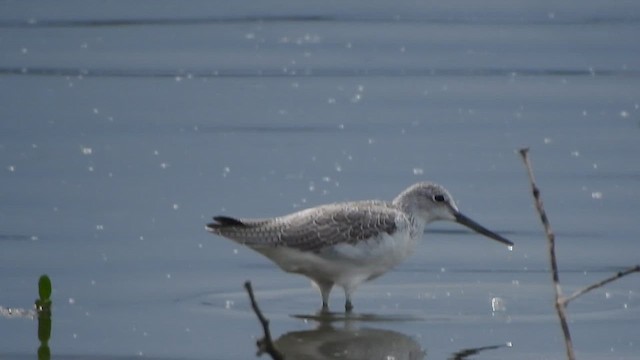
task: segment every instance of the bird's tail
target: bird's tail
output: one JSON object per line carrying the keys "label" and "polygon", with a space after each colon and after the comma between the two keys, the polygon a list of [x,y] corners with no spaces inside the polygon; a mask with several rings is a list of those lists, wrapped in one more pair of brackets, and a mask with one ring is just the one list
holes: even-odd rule
{"label": "bird's tail", "polygon": [[248,219],[240,219],[224,216],[213,216],[214,222],[207,224],[206,227],[207,231],[230,239],[242,244],[250,246],[262,246],[276,244],[279,240],[277,234],[277,228],[271,225],[268,220]]}
{"label": "bird's tail", "polygon": [[214,222],[206,225],[207,230],[211,232],[218,233],[222,230],[226,228],[233,227],[243,227],[247,225],[239,220],[231,217],[223,216],[215,216],[213,218]]}

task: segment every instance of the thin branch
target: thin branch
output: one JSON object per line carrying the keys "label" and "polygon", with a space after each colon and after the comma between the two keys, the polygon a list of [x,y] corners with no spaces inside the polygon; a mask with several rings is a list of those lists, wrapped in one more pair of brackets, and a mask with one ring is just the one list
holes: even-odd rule
{"label": "thin branch", "polygon": [[614,275],[603,280],[597,283],[591,285],[575,292],[569,296],[565,297],[562,301],[564,306],[568,306],[568,303],[572,301],[578,297],[588,292],[603,286],[618,279],[635,272],[640,272],[640,265],[636,265],[625,270],[619,272]]}
{"label": "thin branch", "polygon": [[[519,150],[526,167],[532,189],[532,193],[535,201],[535,205],[538,212],[546,234],[548,241],[551,264],[552,275],[554,284],[559,284],[559,275],[556,258],[555,249],[555,236],[543,206],[543,202],[540,195],[540,191],[536,184],[531,164],[528,155],[529,148],[524,148]],[[557,285],[558,296],[561,296],[561,291]]]}
{"label": "thin branch", "polygon": [[265,318],[258,306],[253,293],[252,286],[250,281],[245,281],[244,286],[249,296],[253,310],[258,318],[262,326],[264,334],[263,338],[258,340],[257,343],[258,351],[257,355],[260,355],[266,352],[266,353],[270,355],[272,359],[277,360],[284,360],[284,356],[278,351],[273,343],[270,332],[269,327],[269,320]]}
{"label": "thin branch", "polygon": [[563,299],[559,281],[559,275],[555,250],[555,236],[551,228],[548,218],[544,209],[542,200],[540,195],[540,191],[536,184],[531,164],[528,155],[529,148],[524,148],[519,151],[528,173],[536,208],[545,231],[548,241],[548,247],[550,258],[550,262],[555,293],[555,308],[560,321],[565,341],[568,360],[574,360],[575,356],[565,310],[565,303]]}

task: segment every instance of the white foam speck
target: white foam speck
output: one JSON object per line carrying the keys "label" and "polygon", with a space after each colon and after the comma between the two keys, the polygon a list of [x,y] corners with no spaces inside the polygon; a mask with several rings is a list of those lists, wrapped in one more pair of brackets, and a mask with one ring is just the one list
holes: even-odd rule
{"label": "white foam speck", "polygon": [[424,170],[421,168],[416,167],[414,168],[413,169],[413,174],[416,175],[422,175],[424,174]]}
{"label": "white foam speck", "polygon": [[492,311],[495,312],[502,312],[506,311],[506,307],[505,303],[503,299],[499,297],[494,297],[491,299],[491,303]]}
{"label": "white foam speck", "polygon": [[603,198],[603,196],[602,192],[592,192],[591,195],[592,199],[594,199],[599,200]]}
{"label": "white foam speck", "polygon": [[232,300],[226,300],[225,303],[225,309],[231,309],[234,305],[234,301]]}

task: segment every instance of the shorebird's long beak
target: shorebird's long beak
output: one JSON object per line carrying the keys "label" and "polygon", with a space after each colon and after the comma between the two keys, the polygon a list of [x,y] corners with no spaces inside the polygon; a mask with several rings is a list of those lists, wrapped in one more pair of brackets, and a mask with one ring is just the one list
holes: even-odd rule
{"label": "shorebird's long beak", "polygon": [[484,227],[461,213],[456,211],[454,214],[456,222],[470,228],[479,233],[500,242],[509,246],[514,246],[513,242],[512,242],[501,236],[489,230]]}

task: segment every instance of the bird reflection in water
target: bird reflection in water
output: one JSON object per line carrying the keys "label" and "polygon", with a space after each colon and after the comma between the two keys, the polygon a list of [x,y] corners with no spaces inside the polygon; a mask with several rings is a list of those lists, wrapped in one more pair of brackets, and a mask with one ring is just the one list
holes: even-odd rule
{"label": "bird reflection in water", "polygon": [[[349,316],[335,314],[322,314],[313,316],[295,315],[294,317],[317,321],[318,325],[315,330],[294,331],[284,334],[275,341],[275,346],[284,354],[285,358],[305,360],[336,359],[354,360],[366,359],[377,360],[398,359],[417,360],[426,358],[426,352],[416,340],[411,337],[396,331],[360,326],[363,319],[359,315]],[[381,316],[380,319],[368,318],[369,321],[391,321]]]}
{"label": "bird reflection in water", "polygon": [[[318,323],[316,329],[288,332],[275,340],[275,346],[284,354],[285,358],[304,360],[339,359],[358,360],[362,359],[381,360],[395,359],[412,360],[426,359],[427,351],[412,337],[397,331],[375,328],[365,324],[389,322],[416,321],[424,320],[417,317],[405,316],[363,314],[325,313],[319,313],[315,315],[292,315],[293,317]],[[508,343],[503,345],[495,345],[463,349],[453,353],[449,360],[464,360],[481,352],[512,346]]]}

